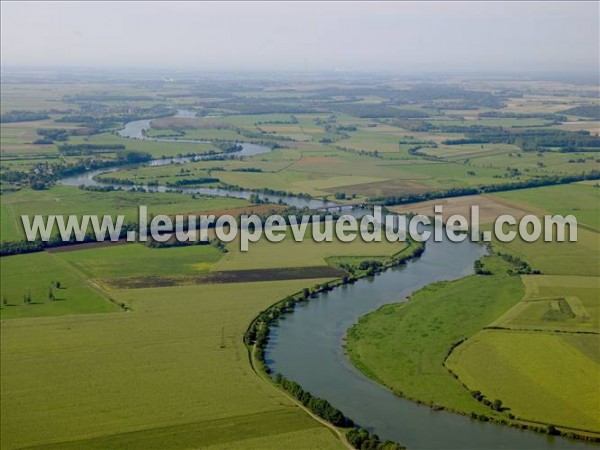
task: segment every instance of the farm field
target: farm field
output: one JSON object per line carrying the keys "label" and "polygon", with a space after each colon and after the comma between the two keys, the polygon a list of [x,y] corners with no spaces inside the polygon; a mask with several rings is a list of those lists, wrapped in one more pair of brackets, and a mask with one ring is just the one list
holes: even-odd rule
{"label": "farm field", "polygon": [[[116,312],[120,309],[113,303],[96,287],[89,283],[85,275],[56,256],[46,252],[33,253],[0,258],[0,278],[2,285],[2,307],[0,314],[1,320],[23,317],[48,316],[72,314]],[[24,304],[24,295],[29,295],[32,303]],[[50,291],[54,298],[50,299]],[[61,283],[57,288],[56,282]]]}
{"label": "farm field", "polygon": [[[440,214],[445,222],[452,215],[461,215],[466,218],[471,216],[471,206],[479,206],[479,214],[480,224],[489,224],[494,222],[497,217],[504,214],[509,214],[516,218],[520,218],[525,215],[533,213],[536,209],[528,205],[526,210],[514,202],[502,201],[500,198],[485,194],[486,195],[469,196],[465,196],[443,199],[433,200],[405,205],[394,206],[389,208],[392,212],[402,214],[412,213],[421,214],[432,217],[436,214],[434,208],[438,205],[442,206],[442,211]],[[541,215],[544,210],[537,210]]]}
{"label": "farm field", "polygon": [[70,448],[100,448],[127,443],[128,448],[147,448],[148,444],[184,448],[191,446],[249,446],[255,441],[262,448],[279,448],[285,442],[305,442],[306,447],[342,448],[330,431],[310,418],[282,394],[256,376],[247,362],[247,352],[240,337],[251,320],[258,312],[291,292],[321,280],[293,281],[219,285],[127,290],[110,292],[116,299],[127,303],[133,312],[104,315],[68,316],[61,318],[23,319],[2,322],[2,445],[6,448],[32,446]]}
{"label": "farm field", "polygon": [[359,237],[351,243],[343,243],[336,238],[331,242],[316,242],[311,239],[308,231],[306,237],[302,242],[296,242],[289,230],[282,242],[273,243],[263,239],[255,243],[249,243],[249,252],[241,252],[239,244],[235,241],[229,247],[230,251],[224,255],[211,269],[219,271],[264,268],[279,268],[303,266],[323,266],[329,258],[351,256],[366,259],[381,257],[388,257],[401,252],[408,248],[408,244],[403,242],[389,243],[384,239],[380,242],[365,242]]}
{"label": "farm field", "polygon": [[[479,390],[490,398],[500,398],[512,414],[520,418],[596,432],[600,431],[600,421],[596,413],[600,410],[600,389],[597,382],[600,363],[598,356],[598,335],[581,335],[484,330],[455,349],[446,363],[471,390]],[[589,349],[586,353],[581,352],[582,347]]]}
{"label": "farm field", "polygon": [[518,330],[529,329],[536,330],[543,329],[551,331],[588,332],[594,332],[600,329],[600,305],[597,298],[600,281],[599,277],[569,276],[532,275],[523,277],[525,288],[525,297],[505,314],[490,325],[492,326]]}
{"label": "farm field", "polygon": [[599,215],[600,207],[598,203],[600,200],[600,191],[598,187],[592,184],[576,183],[565,186],[553,186],[531,189],[527,189],[510,192],[493,194],[493,196],[505,199],[512,203],[518,203],[529,207],[546,209],[550,214],[559,214],[565,216],[570,214],[575,215],[579,224],[600,232],[600,219]]}

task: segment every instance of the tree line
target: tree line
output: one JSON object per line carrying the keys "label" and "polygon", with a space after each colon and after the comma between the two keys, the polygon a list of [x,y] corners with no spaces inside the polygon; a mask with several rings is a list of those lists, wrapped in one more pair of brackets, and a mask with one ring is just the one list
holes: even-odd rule
{"label": "tree line", "polygon": [[575,175],[553,176],[514,182],[506,184],[486,185],[476,187],[454,188],[443,191],[439,191],[416,194],[409,194],[402,196],[381,196],[369,198],[368,202],[374,204],[380,204],[384,206],[390,206],[404,204],[421,202],[430,200],[480,194],[524,189],[538,187],[571,183],[579,181],[600,179],[600,171],[596,170]]}

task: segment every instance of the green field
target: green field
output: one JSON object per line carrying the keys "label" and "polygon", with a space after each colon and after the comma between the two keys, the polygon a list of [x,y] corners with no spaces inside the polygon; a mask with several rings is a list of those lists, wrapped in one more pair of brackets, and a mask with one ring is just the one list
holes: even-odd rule
{"label": "green field", "polygon": [[577,183],[566,186],[552,186],[508,192],[498,193],[493,195],[519,204],[543,208],[554,214],[567,215],[572,214],[577,218],[578,224],[600,231],[600,188],[590,184]]}
{"label": "green field", "polygon": [[504,315],[490,325],[513,329],[523,329],[580,332],[593,332],[600,329],[600,304],[598,300],[598,291],[600,287],[600,278],[589,276],[567,276],[534,275],[523,277],[525,288],[525,297]]}
{"label": "green field", "polygon": [[600,254],[598,250],[600,243],[599,219],[600,213],[600,190],[593,185],[576,183],[564,186],[554,186],[498,193],[492,195],[524,209],[545,210],[547,214],[574,215],[578,223],[577,242],[544,242],[540,240],[530,243],[517,239],[509,243],[493,242],[499,251],[513,253],[528,261],[532,266],[540,270],[545,274],[585,276],[597,277],[600,273]]}
{"label": "green field", "polygon": [[402,242],[394,243],[388,243],[385,239],[381,242],[365,242],[359,237],[351,243],[342,242],[336,239],[331,242],[322,242],[318,243],[310,239],[310,227],[303,242],[296,242],[289,231],[284,240],[276,243],[270,242],[264,238],[255,243],[249,243],[249,252],[241,252],[239,244],[235,241],[227,248],[231,249],[213,266],[213,270],[231,270],[309,266],[317,266],[324,265],[331,257],[359,256],[364,259],[375,257],[389,257],[406,249],[408,245]]}
{"label": "green field", "polygon": [[[49,316],[70,314],[114,312],[120,309],[109,301],[103,292],[89,283],[85,274],[70,265],[55,255],[44,252],[4,257],[0,259],[0,278],[2,287],[0,292],[3,302],[0,316],[2,320],[21,317]],[[24,305],[24,295],[30,293],[32,302]],[[48,299],[51,288],[54,299]],[[56,281],[60,282],[60,288],[56,287]]]}
{"label": "green field", "polygon": [[[171,248],[151,248],[139,242],[126,245],[111,245],[100,248],[88,250],[56,253],[56,256],[77,268],[91,278],[103,278],[139,276],[182,275],[208,271],[214,263],[220,259],[222,253],[211,245],[195,245]],[[167,266],[169,271],[164,271]]]}
{"label": "green field", "polygon": [[[456,349],[451,355],[447,364],[471,390],[479,390],[490,398],[500,398],[511,413],[520,418],[596,432],[600,432],[600,420],[597,413],[600,409],[600,387],[597,382],[599,373],[598,368],[600,364],[598,335],[579,335],[486,330],[478,334]],[[584,354],[579,348],[584,347],[590,349]]]}
{"label": "green field", "polygon": [[282,394],[255,375],[250,367],[241,337],[248,324],[258,312],[288,294],[321,280],[295,281],[184,287],[128,290],[110,293],[116,298],[129,304],[133,312],[116,314],[2,321],[2,393],[1,417],[3,448],[55,445],[60,448],[106,448],[114,445],[141,448],[164,446],[171,448],[208,447],[228,447],[278,449],[291,443],[307,448],[341,448],[341,444],[329,430],[311,419]]}

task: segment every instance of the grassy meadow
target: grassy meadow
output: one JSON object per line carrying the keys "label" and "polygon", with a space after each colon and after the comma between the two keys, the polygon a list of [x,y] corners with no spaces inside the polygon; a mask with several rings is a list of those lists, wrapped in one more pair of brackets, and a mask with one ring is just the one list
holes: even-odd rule
{"label": "grassy meadow", "polygon": [[413,294],[407,303],[387,305],[363,317],[347,333],[346,349],[352,363],[368,376],[385,385],[400,395],[426,403],[466,413],[489,413],[490,409],[476,401],[464,387],[444,368],[444,361],[449,349],[458,342],[474,335],[496,317],[512,307],[523,294],[523,287],[519,278],[506,275],[509,265],[497,257],[487,257],[483,265],[493,271],[493,276],[473,275],[456,281],[435,283]]}

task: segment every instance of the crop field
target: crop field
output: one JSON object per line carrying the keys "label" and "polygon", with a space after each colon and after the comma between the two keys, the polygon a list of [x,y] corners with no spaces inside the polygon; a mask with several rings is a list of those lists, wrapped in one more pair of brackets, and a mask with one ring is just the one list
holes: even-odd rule
{"label": "crop field", "polygon": [[91,278],[102,278],[142,276],[155,277],[165,273],[164,267],[169,267],[169,275],[188,275],[208,271],[214,263],[218,261],[222,254],[212,245],[194,245],[171,248],[151,248],[138,242],[126,245],[113,245],[89,250],[55,253],[57,257],[71,264]]}
{"label": "crop field", "polygon": [[600,199],[600,189],[591,184],[576,183],[565,186],[553,186],[531,189],[527,189],[510,192],[493,194],[494,197],[499,197],[507,200],[513,203],[518,203],[537,207],[541,207],[554,214],[567,215],[571,214],[575,215],[579,224],[600,231],[600,207],[599,203]]}
{"label": "crop field", "polygon": [[254,445],[267,449],[276,449],[297,439],[312,448],[342,448],[331,432],[310,418],[283,395],[255,375],[247,361],[247,355],[241,337],[250,320],[261,310],[288,294],[321,280],[288,281],[196,286],[115,291],[110,294],[131,306],[132,312],[104,315],[70,316],[59,318],[10,320],[2,323],[2,445],[7,448],[54,445],[58,448],[105,448],[115,445],[138,449],[164,445],[172,448],[237,446],[243,448]]}
{"label": "crop field", "polygon": [[600,234],[597,230],[598,224],[598,189],[591,185],[570,185],[565,187],[539,188],[542,192],[535,189],[499,194],[494,194],[527,209],[529,204],[538,209],[543,205],[546,209],[546,213],[559,214],[574,214],[576,218],[582,217],[582,222],[577,231],[577,242],[545,242],[541,240],[534,242],[526,242],[521,239],[516,239],[509,243],[494,242],[493,244],[499,251],[508,252],[521,257],[530,262],[532,266],[549,275],[568,275],[598,277],[600,273],[600,255],[598,251],[600,244]]}
{"label": "crop field", "polygon": [[304,266],[300,267],[262,269],[232,270],[209,272],[198,275],[176,276],[145,276],[121,277],[102,280],[103,284],[109,288],[118,289],[130,289],[150,287],[162,287],[195,284],[199,285],[212,284],[257,282],[289,280],[314,279],[316,277],[340,278],[346,275],[346,271],[328,266]]}
{"label": "crop field", "polygon": [[[402,251],[407,248],[408,244],[400,242],[396,243],[389,243],[384,238],[382,242],[365,242],[359,237],[351,243],[340,242],[336,237],[332,242],[316,242],[311,239],[309,234],[311,227],[302,242],[295,241],[291,232],[287,233],[282,241],[275,243],[262,239],[255,243],[249,243],[249,252],[241,252],[239,244],[235,241],[228,247],[229,251],[213,266],[212,270],[216,271],[295,267],[306,266],[323,266],[329,257],[350,256],[372,257],[391,256]],[[320,230],[325,225],[319,224]]]}
{"label": "crop field", "polygon": [[[597,413],[600,409],[600,388],[597,382],[600,359],[598,355],[598,335],[578,335],[485,330],[455,349],[446,363],[471,390],[479,390],[489,397],[502,399],[504,405],[517,417],[596,432],[600,432],[600,421]],[[590,348],[586,355],[580,350],[582,346]]]}
{"label": "crop field", "polygon": [[522,277],[525,287],[525,296],[518,304],[489,326],[513,329],[528,329],[537,330],[541,329],[559,331],[584,331],[593,332],[600,329],[600,306],[597,295],[600,288],[600,278],[591,276],[554,276],[539,275]]}
{"label": "crop field", "polygon": [[[514,202],[506,202],[497,197],[490,195],[477,195],[475,196],[466,196],[435,200],[391,207],[390,210],[396,213],[403,214],[411,213],[422,214],[431,217],[436,215],[434,208],[438,205],[442,206],[442,211],[440,214],[445,222],[452,215],[461,215],[466,218],[470,217],[471,213],[471,206],[478,206],[480,223],[485,224],[493,223],[498,216],[505,214],[509,214],[516,218],[520,218],[525,215],[534,213],[535,209],[528,205],[526,210]],[[538,214],[544,211],[537,210]]]}

